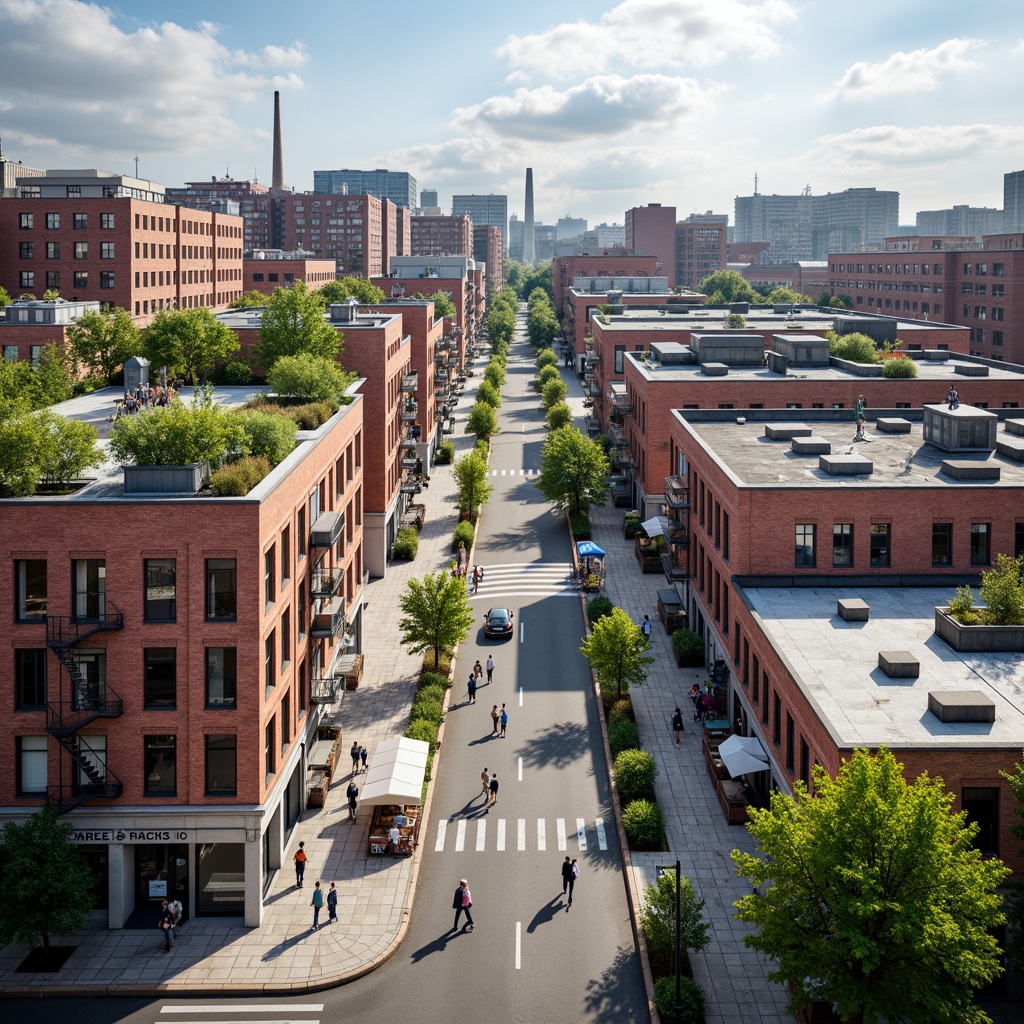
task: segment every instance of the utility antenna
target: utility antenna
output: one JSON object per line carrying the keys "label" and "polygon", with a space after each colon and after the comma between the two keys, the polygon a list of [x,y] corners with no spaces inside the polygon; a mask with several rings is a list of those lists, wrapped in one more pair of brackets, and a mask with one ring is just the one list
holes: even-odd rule
{"label": "utility antenna", "polygon": [[759,177],[757,172],[755,172],[754,179],[754,186],[753,193],[755,196],[758,195]]}
{"label": "utility antenna", "polygon": [[138,178],[138,172],[139,158],[137,153],[134,158],[135,168],[135,177]]}

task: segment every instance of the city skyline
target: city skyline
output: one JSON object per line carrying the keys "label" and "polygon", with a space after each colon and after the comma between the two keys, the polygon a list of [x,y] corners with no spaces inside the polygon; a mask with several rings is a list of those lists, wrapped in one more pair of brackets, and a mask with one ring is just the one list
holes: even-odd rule
{"label": "city skyline", "polygon": [[[755,173],[762,194],[823,193],[870,186],[900,192],[900,224],[912,224],[917,211],[965,205],[1002,207],[1003,173],[1024,168],[1024,131],[1013,104],[1024,82],[1024,10],[1007,1],[966,8],[950,2],[886,4],[873,1],[842,9],[793,0],[607,0],[596,10],[579,0],[561,4],[558,22],[534,0],[478,18],[479,9],[459,0],[432,20],[406,0],[390,3],[383,32],[377,11],[339,9],[320,0],[302,4],[294,21],[275,25],[276,6],[225,0],[212,24],[206,4],[157,0],[130,9],[63,0],[0,0],[6,74],[0,86],[0,132],[5,158],[41,168],[95,167],[132,174],[137,153],[140,176],[171,186],[221,175],[272,182],[273,91],[281,90],[285,185],[311,191],[314,169],[345,167],[407,171],[448,210],[453,193],[507,193],[510,213],[523,217],[523,170],[534,167],[537,220],[552,224],[566,215],[621,224],[625,209],[653,202],[677,206],[680,217],[709,210],[734,216],[734,197],[753,193]],[[439,74],[433,63],[458,40],[459,75]]]}

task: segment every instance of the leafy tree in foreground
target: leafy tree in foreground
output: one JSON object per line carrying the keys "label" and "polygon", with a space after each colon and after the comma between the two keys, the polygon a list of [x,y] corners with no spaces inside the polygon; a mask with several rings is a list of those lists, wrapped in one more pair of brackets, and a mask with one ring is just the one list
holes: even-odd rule
{"label": "leafy tree in foreground", "polygon": [[108,384],[113,383],[114,376],[128,359],[140,354],[142,348],[139,331],[128,312],[120,307],[107,310],[85,312],[66,332],[74,358],[88,369],[90,374],[101,376]]}
{"label": "leafy tree in foreground", "polygon": [[379,288],[367,280],[348,277],[326,283],[316,293],[325,307],[333,303],[343,302],[350,298],[356,298],[360,303],[368,305],[383,303],[386,299],[385,293]]}
{"label": "leafy tree in foreground", "polygon": [[[1006,907],[1008,933],[1007,952],[1010,962],[1018,969],[1024,968],[1024,882],[1016,880],[1013,884],[1013,894]],[[1010,784],[1016,804],[1015,813],[1020,824],[1010,826],[1009,831],[1015,838],[1024,842],[1024,753],[1022,760],[1014,765],[1014,771],[1010,773],[1000,773]],[[1019,852],[1024,853],[1024,846]]]}
{"label": "leafy tree in foreground", "polygon": [[978,828],[952,809],[953,799],[941,780],[922,775],[909,784],[893,754],[883,745],[875,756],[860,748],[842,765],[834,781],[820,765],[813,768],[814,797],[798,779],[792,796],[773,792],[770,809],[751,809],[748,829],[757,841],[758,855],[733,850],[737,871],[754,885],[754,892],[736,902],[737,918],[758,927],[743,941],[779,963],[767,976],[773,981],[792,984],[791,1013],[807,1007],[816,999],[834,1004],[840,1020],[874,1024],[881,1019],[912,1024],[979,1024],[990,1019],[974,1005],[973,991],[1000,973],[999,950],[991,931],[1004,921],[996,891],[1008,872],[1000,860],[986,859],[971,845]]}
{"label": "leafy tree in foreground", "polygon": [[2,307],[11,304],[13,300],[12,300],[10,295],[4,287],[0,286],[0,307]]}
{"label": "leafy tree in foreground", "polygon": [[610,614],[601,618],[593,624],[591,635],[585,639],[580,649],[597,675],[603,689],[613,684],[620,699],[630,685],[641,685],[646,679],[648,671],[655,659],[648,654],[651,645],[640,629],[623,609],[616,607]]}
{"label": "leafy tree in foreground", "polygon": [[497,420],[493,406],[484,401],[477,401],[467,417],[466,428],[466,433],[475,434],[479,439],[486,440],[498,431]]}
{"label": "leafy tree in foreground", "polygon": [[455,317],[457,312],[456,306],[449,292],[443,290],[439,290],[426,298],[433,300],[435,311],[435,320],[440,317]]}
{"label": "leafy tree in foreground", "polygon": [[475,449],[454,464],[453,473],[458,489],[458,505],[460,512],[468,512],[475,520],[477,507],[487,501],[493,489],[487,482],[488,467],[484,458]]}
{"label": "leafy tree in foreground", "polygon": [[267,306],[269,295],[254,289],[244,293],[229,304],[229,308],[253,308]]}
{"label": "leafy tree in foreground", "polygon": [[350,377],[337,362],[303,352],[293,356],[284,356],[278,359],[267,375],[267,382],[278,396],[303,398],[313,401],[336,401],[350,382]]}
{"label": "leafy tree in foreground", "polygon": [[239,351],[240,345],[237,334],[216,318],[207,306],[185,309],[161,310],[142,334],[144,351],[153,368],[166,367],[171,372],[181,374],[188,383],[205,385],[210,372],[218,362],[225,361]]}
{"label": "leafy tree in foreground", "polygon": [[105,455],[97,445],[98,432],[94,426],[81,420],[69,419],[48,410],[43,410],[35,415],[40,434],[38,453],[41,475],[51,483],[64,486],[77,479],[88,469],[101,465],[105,460]]}
{"label": "leafy tree in foreground", "polygon": [[[670,953],[674,950],[676,922],[675,916],[676,882],[675,874],[666,872],[658,877],[656,882],[645,885],[640,920],[649,946],[654,950]],[[704,950],[710,940],[710,928],[704,917],[705,903],[697,894],[690,880],[682,875],[679,886],[680,906],[679,930],[681,949]]]}
{"label": "leafy tree in foreground", "polygon": [[253,353],[264,370],[269,371],[280,357],[305,352],[320,358],[334,360],[341,349],[342,335],[325,319],[323,307],[317,293],[310,292],[303,282],[298,282],[289,289],[277,288],[269,298],[259,329],[260,341],[253,346]]}
{"label": "leafy tree in foreground", "polygon": [[698,286],[698,291],[707,295],[708,305],[713,305],[734,302],[758,302],[761,297],[745,279],[735,270],[722,270],[713,273],[701,281]]}
{"label": "leafy tree in foreground", "polygon": [[435,668],[439,665],[441,656],[449,654],[467,638],[474,622],[474,617],[468,602],[465,581],[442,570],[435,574],[429,574],[421,580],[411,579],[399,599],[403,616],[399,621],[402,642],[412,653],[423,654],[433,651]]}
{"label": "leafy tree in foreground", "polygon": [[602,505],[606,499],[608,487],[606,481],[609,471],[609,463],[601,446],[584,435],[574,426],[565,426],[551,431],[543,444],[541,454],[541,472],[535,484],[558,511],[572,514],[587,513],[592,505]]}
{"label": "leafy tree in foreground", "polygon": [[489,381],[485,379],[481,381],[477,388],[477,399],[490,405],[495,409],[499,407],[501,403],[501,396],[499,390]]}
{"label": "leafy tree in foreground", "polygon": [[48,955],[50,934],[71,935],[84,925],[94,907],[93,878],[83,854],[68,838],[74,827],[70,821],[60,819],[55,804],[46,804],[22,824],[6,822],[0,840],[0,947],[16,940],[31,947],[40,942]]}

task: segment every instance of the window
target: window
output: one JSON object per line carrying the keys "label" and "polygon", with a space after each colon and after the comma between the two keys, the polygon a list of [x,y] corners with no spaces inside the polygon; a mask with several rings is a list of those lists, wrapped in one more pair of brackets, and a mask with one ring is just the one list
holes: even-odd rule
{"label": "window", "polygon": [[77,559],[72,561],[72,573],[73,595],[72,608],[74,618],[78,621],[99,621],[105,617],[105,560]]}
{"label": "window", "polygon": [[281,541],[281,581],[283,587],[291,578],[291,530],[290,526],[286,526],[282,532]]}
{"label": "window", "polygon": [[88,242],[74,242],[73,257],[77,260],[82,260],[88,258]]}
{"label": "window", "polygon": [[88,226],[88,217],[86,213],[75,213],[73,216],[73,226],[75,230],[86,230]]}
{"label": "window", "polygon": [[46,242],[46,260],[55,260],[60,258],[60,244],[57,242]]}
{"label": "window", "polygon": [[205,795],[235,795],[237,791],[236,749],[237,741],[235,734],[210,734],[205,737]]}
{"label": "window", "polygon": [[833,566],[837,568],[848,568],[853,566],[853,524],[845,523],[836,523],[833,528]]}
{"label": "window", "polygon": [[265,728],[265,773],[268,778],[274,775],[275,771],[275,724],[273,717],[267,724]]}
{"label": "window", "polygon": [[46,271],[46,287],[50,290],[59,290],[60,286],[60,271]]}
{"label": "window", "polygon": [[815,524],[796,524],[795,567],[814,567],[816,563],[815,558],[815,536],[816,528]]}
{"label": "window", "polygon": [[206,559],[206,620],[234,621],[236,617],[237,596],[236,591],[236,559]]}
{"label": "window", "polygon": [[19,257],[22,259],[34,259],[34,242],[19,242]]}
{"label": "window", "polygon": [[1015,525],[1015,538],[1014,557],[1016,558],[1024,554],[1024,523],[1018,521]]}
{"label": "window", "polygon": [[104,272],[100,271],[100,288],[102,289],[111,290],[115,288],[115,277],[114,272]]}
{"label": "window", "polygon": [[300,560],[304,559],[306,555],[306,515],[305,504],[298,509],[297,520],[297,555]]}
{"label": "window", "polygon": [[79,737],[80,747],[79,753],[88,763],[88,769],[79,764],[75,765],[74,786],[75,793],[95,792],[106,783],[107,776],[106,769],[107,737],[103,735],[83,735]]}
{"label": "window", "polygon": [[48,786],[47,759],[47,736],[19,736],[17,740],[17,795],[23,796],[46,795]]}
{"label": "window", "polygon": [[950,567],[952,563],[952,523],[933,523],[932,534],[932,567]]}
{"label": "window", "polygon": [[115,242],[100,242],[100,259],[111,260],[115,258]]}
{"label": "window", "polygon": [[35,285],[35,274],[31,271],[21,271],[19,274],[19,287],[24,288],[33,288]]}
{"label": "window", "polygon": [[46,213],[46,228],[49,230],[58,230],[60,226],[60,217],[59,213]]}
{"label": "window", "polygon": [[962,790],[961,807],[967,814],[968,821],[977,823],[979,827],[972,845],[987,856],[999,856],[999,820],[998,815],[999,787],[966,787]]}
{"label": "window", "polygon": [[300,644],[306,633],[306,623],[307,611],[306,590],[304,586],[300,586],[297,590],[297,630]]}
{"label": "window", "polygon": [[148,796],[176,796],[176,736],[172,734],[144,735],[144,794]]}
{"label": "window", "polygon": [[82,288],[83,289],[88,288],[88,278],[89,276],[87,271],[75,271],[73,277],[73,282],[76,289]]}
{"label": "window", "polygon": [[34,229],[34,214],[30,213],[21,213],[19,216],[19,230]]}
{"label": "window", "polygon": [[115,213],[100,213],[100,225],[101,229],[114,229],[115,225]]}
{"label": "window", "polygon": [[47,609],[47,564],[45,560],[16,560],[14,564],[15,590],[15,616],[17,621],[22,622],[44,620]]}
{"label": "window", "polygon": [[787,769],[792,773],[794,769],[795,737],[794,721],[787,711],[786,718],[786,751],[785,756]]}
{"label": "window", "polygon": [[46,648],[14,649],[15,679],[15,710],[21,711],[42,710],[46,709]]}
{"label": "window", "polygon": [[290,695],[286,694],[282,699],[281,708],[281,745],[282,753],[286,750],[291,741],[291,704]]}
{"label": "window", "polygon": [[274,687],[276,681],[275,662],[274,658],[275,646],[275,637],[272,631],[269,636],[265,639],[265,654],[264,675],[265,685],[268,691]]}
{"label": "window", "polygon": [[972,523],[971,529],[970,562],[972,566],[985,566],[990,564],[990,524],[984,523]]}
{"label": "window", "polygon": [[801,736],[800,749],[800,778],[806,785],[810,785],[810,754],[808,745],[805,739]]}
{"label": "window", "polygon": [[890,556],[890,524],[872,523],[870,529],[870,567],[889,567],[891,563]]}
{"label": "window", "polygon": [[176,648],[170,647],[144,648],[144,708],[152,710],[173,710],[176,706]]}
{"label": "window", "polygon": [[763,676],[763,687],[762,724],[767,725],[769,720],[770,686],[766,671]]}
{"label": "window", "polygon": [[781,700],[777,692],[773,697],[773,741],[777,747],[781,745],[781,720],[782,716],[781,707]]}
{"label": "window", "polygon": [[273,546],[264,554],[264,592],[265,604],[269,605],[274,602],[275,594],[275,549]]}
{"label": "window", "polygon": [[291,661],[291,646],[290,642],[291,634],[291,614],[290,609],[286,609],[282,616],[281,625],[281,666],[283,671]]}
{"label": "window", "polygon": [[215,647],[206,649],[206,707],[212,709],[234,709],[237,705],[237,653],[236,648]]}
{"label": "window", "polygon": [[176,622],[176,559],[147,559],[144,563],[145,588],[144,597],[144,622]]}
{"label": "window", "polygon": [[614,348],[614,374],[622,374],[624,371],[624,359],[625,345],[616,345]]}

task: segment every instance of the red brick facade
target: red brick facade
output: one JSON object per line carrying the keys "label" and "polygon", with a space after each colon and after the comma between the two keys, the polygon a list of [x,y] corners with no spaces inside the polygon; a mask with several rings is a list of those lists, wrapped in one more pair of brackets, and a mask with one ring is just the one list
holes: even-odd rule
{"label": "red brick facade", "polygon": [[277,287],[290,287],[298,281],[305,283],[310,290],[317,290],[327,283],[336,279],[335,263],[333,260],[290,258],[282,256],[278,258],[245,259],[243,264],[244,276],[244,288],[246,292],[254,290],[270,295]]}

